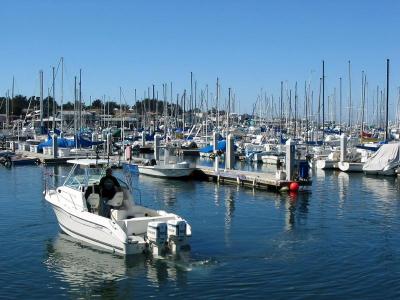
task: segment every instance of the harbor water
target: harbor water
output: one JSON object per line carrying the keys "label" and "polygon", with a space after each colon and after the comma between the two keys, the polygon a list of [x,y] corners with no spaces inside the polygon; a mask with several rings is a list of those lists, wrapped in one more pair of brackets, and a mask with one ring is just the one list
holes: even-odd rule
{"label": "harbor water", "polygon": [[[123,258],[91,248],[61,233],[53,211],[43,196],[43,166],[0,168],[0,199],[1,203],[0,218],[0,299],[73,299],[82,298],[119,299],[148,298],[241,299],[254,298],[289,299],[400,299],[400,184],[398,178],[369,177],[362,174],[351,174],[315,170],[313,174],[313,185],[310,192],[282,194],[208,182],[157,179],[143,176],[133,178],[136,200],[149,207],[175,212],[186,219],[192,226],[193,234],[190,254],[160,259],[142,256]],[[59,174],[67,173],[69,166],[47,167],[47,170]]]}

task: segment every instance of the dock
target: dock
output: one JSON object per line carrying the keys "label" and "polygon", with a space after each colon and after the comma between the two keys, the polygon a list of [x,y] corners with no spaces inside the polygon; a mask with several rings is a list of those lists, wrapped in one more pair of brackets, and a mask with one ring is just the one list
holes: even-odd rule
{"label": "dock", "polygon": [[281,180],[276,178],[275,174],[255,172],[238,170],[232,170],[218,169],[218,171],[214,170],[214,168],[201,166],[202,167],[197,167],[193,175],[197,179],[203,179],[220,183],[233,184],[253,188],[267,190],[272,190],[279,191],[282,189],[288,188],[292,182],[298,182],[300,189],[304,189],[312,185],[312,180],[303,180],[295,181]]}
{"label": "dock", "polygon": [[[18,150],[14,152],[18,155],[21,155],[22,157],[36,159],[42,164],[51,165],[66,164],[68,160],[75,159],[79,159],[88,158],[87,156],[76,156],[60,157],[54,158],[54,157],[50,155],[46,155],[42,153],[38,153]],[[94,158],[94,157],[89,156],[89,158]]]}

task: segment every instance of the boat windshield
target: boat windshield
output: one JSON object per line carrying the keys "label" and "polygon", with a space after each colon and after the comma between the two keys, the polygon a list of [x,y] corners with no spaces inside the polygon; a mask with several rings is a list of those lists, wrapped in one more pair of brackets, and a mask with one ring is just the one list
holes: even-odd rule
{"label": "boat windshield", "polygon": [[78,165],[76,165],[71,171],[64,184],[66,186],[70,187],[74,189],[78,189],[83,186],[85,187],[91,185],[98,183],[99,183],[101,178],[105,175],[105,169],[103,168],[82,168]]}

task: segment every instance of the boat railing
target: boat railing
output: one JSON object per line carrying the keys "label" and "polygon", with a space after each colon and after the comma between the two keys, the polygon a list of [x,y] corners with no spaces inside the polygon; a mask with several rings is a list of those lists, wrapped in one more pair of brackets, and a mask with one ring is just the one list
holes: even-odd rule
{"label": "boat railing", "polygon": [[44,172],[43,174],[43,178],[45,190],[46,192],[51,189],[56,189],[56,185],[55,180],[57,178],[64,178],[68,177],[64,175],[60,175],[49,172]]}
{"label": "boat railing", "polygon": [[125,168],[123,169],[125,178],[127,185],[128,190],[132,193],[133,196],[133,191],[137,191],[139,195],[139,203],[141,206],[142,202],[141,200],[142,198],[140,189],[134,187],[133,184],[133,179],[132,174],[128,168]]}
{"label": "boat railing", "polygon": [[[45,193],[47,193],[51,190],[57,191],[57,186],[55,182],[55,178],[66,178],[69,176],[55,174],[50,172],[45,172],[44,175],[44,187]],[[67,201],[70,201],[73,205],[76,210],[77,208],[75,202],[69,193],[68,195],[70,199],[67,199]],[[60,202],[59,194],[56,191],[55,195],[56,195],[59,202]]]}

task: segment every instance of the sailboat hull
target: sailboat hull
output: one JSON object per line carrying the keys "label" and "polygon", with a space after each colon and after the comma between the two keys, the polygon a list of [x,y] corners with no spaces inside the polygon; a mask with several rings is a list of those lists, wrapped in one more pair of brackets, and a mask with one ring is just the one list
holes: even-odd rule
{"label": "sailboat hull", "polygon": [[138,166],[139,171],[139,175],[140,174],[157,177],[168,178],[181,178],[190,176],[191,174],[194,170],[194,168],[169,168],[150,166]]}
{"label": "sailboat hull", "polygon": [[363,171],[363,167],[364,163],[346,162],[339,162],[338,165],[339,169],[344,172],[361,172]]}

